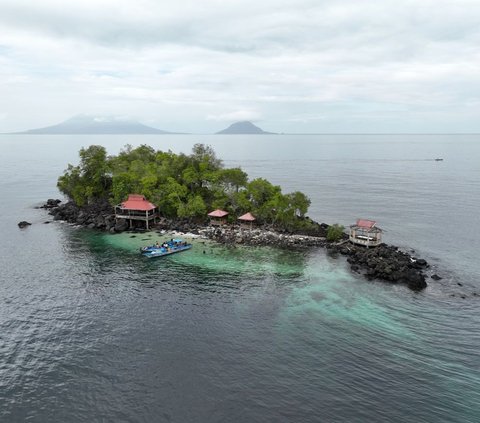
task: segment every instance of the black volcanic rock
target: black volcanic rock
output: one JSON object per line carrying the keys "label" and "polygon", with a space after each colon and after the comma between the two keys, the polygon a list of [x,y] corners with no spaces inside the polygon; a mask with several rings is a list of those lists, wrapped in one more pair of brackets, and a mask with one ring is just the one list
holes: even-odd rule
{"label": "black volcanic rock", "polygon": [[272,134],[274,133],[264,131],[260,128],[252,123],[248,121],[238,122],[234,123],[227,128],[221,131],[217,132],[217,134]]}
{"label": "black volcanic rock", "polygon": [[42,128],[28,130],[20,133],[25,134],[168,134],[168,132],[147,126],[135,121],[110,117],[99,117],[84,115],[78,115],[58,124]]}
{"label": "black volcanic rock", "polygon": [[42,206],[41,207],[41,208],[48,209],[56,208],[61,202],[61,200],[59,199],[48,199],[46,203]]}
{"label": "black volcanic rock", "polygon": [[[368,279],[378,279],[394,283],[401,283],[405,284],[411,289],[415,291],[420,291],[428,287],[422,270],[429,265],[424,259],[414,259],[407,253],[401,251],[397,248],[389,245],[383,244],[375,248],[367,249],[362,246],[350,245],[347,247],[339,249],[341,253],[348,256],[347,261],[354,272],[361,268]],[[421,260],[422,265],[416,263]],[[333,248],[339,248],[337,245]]]}

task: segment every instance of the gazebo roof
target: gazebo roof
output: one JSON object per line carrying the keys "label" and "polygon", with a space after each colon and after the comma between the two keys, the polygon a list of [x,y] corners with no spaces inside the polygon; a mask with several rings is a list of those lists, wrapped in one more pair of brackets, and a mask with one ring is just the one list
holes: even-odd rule
{"label": "gazebo roof", "polygon": [[136,210],[147,211],[152,210],[156,208],[156,206],[147,200],[143,195],[135,194],[129,194],[127,200],[121,203],[120,207],[123,209],[132,210]]}
{"label": "gazebo roof", "polygon": [[213,211],[209,213],[208,212],[208,216],[213,217],[217,217],[219,218],[227,216],[229,213],[225,211],[218,209],[217,209]]}
{"label": "gazebo roof", "polygon": [[250,221],[251,222],[256,220],[256,218],[249,212],[245,214],[239,217],[238,216],[238,220],[246,221]]}
{"label": "gazebo roof", "polygon": [[371,229],[372,228],[376,225],[376,221],[369,220],[365,219],[357,219],[356,226],[363,228]]}

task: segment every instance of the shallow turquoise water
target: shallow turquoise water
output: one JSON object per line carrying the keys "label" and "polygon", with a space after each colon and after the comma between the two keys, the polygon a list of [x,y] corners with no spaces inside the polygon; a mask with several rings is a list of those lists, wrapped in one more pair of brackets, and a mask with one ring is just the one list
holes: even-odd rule
{"label": "shallow turquoise water", "polygon": [[[128,140],[123,137],[51,137],[0,137],[0,192],[5,200],[0,208],[4,220],[0,248],[0,420],[5,421],[262,421],[475,422],[480,420],[479,299],[471,294],[479,289],[475,241],[470,242],[477,217],[471,211],[480,204],[478,190],[477,144],[469,138],[402,139],[326,138],[298,138],[295,148],[271,149],[272,143],[284,144],[283,138],[267,137],[264,146],[242,150],[230,144],[231,138],[211,138],[220,154],[228,163],[242,163],[251,174],[260,173],[294,190],[300,180],[312,198],[312,215],[321,221],[347,223],[357,206],[362,217],[379,217],[391,242],[418,249],[445,278],[419,294],[402,287],[364,279],[350,272],[343,258],[328,256],[322,248],[302,252],[263,248],[226,248],[196,238],[192,250],[165,258],[149,260],[139,255],[138,248],[162,235],[101,234],[58,223],[43,224],[49,216],[32,206],[48,197],[56,197],[55,180],[68,161],[74,161],[79,146],[101,141],[113,153]],[[200,139],[193,137],[142,137],[136,141],[184,151]],[[445,156],[443,168],[418,158]],[[370,168],[356,163],[363,153],[371,159]],[[15,224],[24,219],[34,223],[22,231]],[[457,235],[447,244],[438,241],[453,232]],[[433,229],[442,224],[442,234]]]}

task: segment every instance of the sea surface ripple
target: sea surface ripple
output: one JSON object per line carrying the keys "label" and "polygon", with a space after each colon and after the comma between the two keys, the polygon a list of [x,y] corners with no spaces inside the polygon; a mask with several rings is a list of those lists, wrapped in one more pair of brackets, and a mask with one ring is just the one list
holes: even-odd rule
{"label": "sea surface ripple", "polygon": [[[479,283],[480,265],[475,256],[480,247],[476,231],[480,201],[479,136],[268,136],[264,137],[192,136],[81,136],[4,136],[0,137],[0,183],[2,226],[0,257],[0,421],[11,422],[111,422],[288,422],[349,421],[372,422],[480,422],[480,346]],[[358,217],[375,218],[386,231],[387,242],[417,250],[444,279],[415,294],[404,287],[366,280],[351,272],[343,258],[327,255],[324,250],[286,251],[273,248],[226,248],[197,239],[193,250],[161,260],[143,260],[137,248],[155,238],[156,234],[112,236],[52,222],[44,211],[33,208],[45,199],[58,197],[55,180],[69,162],[75,163],[79,147],[102,143],[112,155],[128,142],[134,145],[146,143],[160,149],[188,152],[196,141],[211,144],[228,166],[240,165],[253,177],[266,177],[289,191],[306,191],[312,200],[311,215],[317,220],[348,225]],[[22,219],[33,223],[22,231],[16,225]]]}

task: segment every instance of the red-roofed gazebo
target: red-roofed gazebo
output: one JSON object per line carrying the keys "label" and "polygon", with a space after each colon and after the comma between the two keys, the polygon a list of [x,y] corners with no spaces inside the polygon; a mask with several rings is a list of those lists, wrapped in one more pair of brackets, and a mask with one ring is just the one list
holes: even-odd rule
{"label": "red-roofed gazebo", "polygon": [[253,222],[257,219],[249,212],[237,218],[241,221],[241,227],[243,228],[247,228],[252,229]]}
{"label": "red-roofed gazebo", "polygon": [[144,221],[147,229],[149,228],[149,224],[152,220],[156,224],[157,207],[146,199],[143,195],[135,194],[129,194],[127,200],[123,202],[115,207],[115,219],[125,219],[129,221],[130,228],[134,227],[134,221]]}
{"label": "red-roofed gazebo", "polygon": [[207,214],[211,218],[210,221],[211,225],[222,225],[226,224],[226,217],[227,217],[229,213],[225,211],[218,209],[217,209]]}
{"label": "red-roofed gazebo", "polygon": [[356,226],[364,228],[373,228],[376,224],[376,222],[371,220],[363,219],[357,219]]}
{"label": "red-roofed gazebo", "polygon": [[355,244],[362,245],[368,247],[373,246],[377,246],[382,243],[382,230],[376,226],[376,222],[372,220],[364,219],[357,219],[356,225],[350,225],[350,232],[349,241]]}

